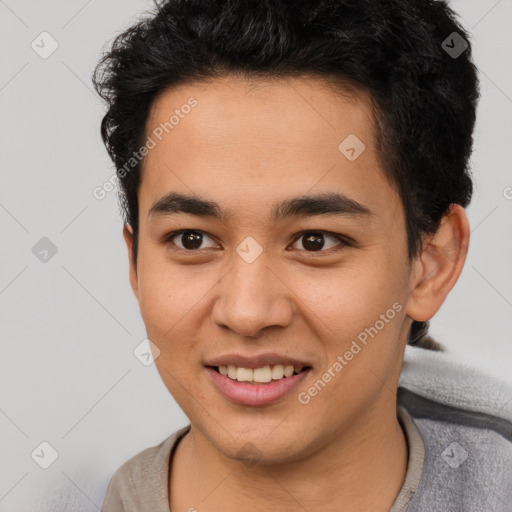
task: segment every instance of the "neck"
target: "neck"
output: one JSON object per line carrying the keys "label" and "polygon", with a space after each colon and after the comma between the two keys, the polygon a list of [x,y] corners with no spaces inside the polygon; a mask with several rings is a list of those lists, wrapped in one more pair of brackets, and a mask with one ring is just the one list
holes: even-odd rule
{"label": "neck", "polygon": [[172,512],[179,510],[194,510],[192,505],[202,512],[221,510],[267,511],[326,510],[371,510],[375,512],[388,512],[395,500],[405,479],[408,456],[406,439],[396,416],[396,400],[385,399],[380,407],[377,403],[349,426],[344,432],[324,441],[320,448],[304,457],[284,464],[246,466],[241,462],[226,457],[220,452],[194,427],[179,443],[173,458],[170,485],[170,504]]}

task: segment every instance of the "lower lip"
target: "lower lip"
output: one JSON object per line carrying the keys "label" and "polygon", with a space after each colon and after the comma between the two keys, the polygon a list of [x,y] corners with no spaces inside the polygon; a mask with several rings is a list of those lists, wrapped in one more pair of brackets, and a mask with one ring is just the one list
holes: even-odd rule
{"label": "lower lip", "polygon": [[297,387],[304,379],[311,369],[306,369],[295,375],[278,380],[274,380],[268,383],[256,384],[252,384],[245,382],[240,382],[232,379],[219,373],[212,367],[206,367],[217,389],[226,397],[237,404],[250,406],[267,405],[275,402],[284,397]]}

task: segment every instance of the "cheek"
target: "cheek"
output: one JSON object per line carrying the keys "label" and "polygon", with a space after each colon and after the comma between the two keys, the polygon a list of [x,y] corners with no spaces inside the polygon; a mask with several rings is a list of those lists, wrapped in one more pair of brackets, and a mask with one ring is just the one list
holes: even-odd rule
{"label": "cheek", "polygon": [[149,339],[155,343],[161,351],[161,361],[167,361],[165,366],[174,366],[185,365],[200,332],[201,318],[206,314],[205,309],[208,303],[208,290],[214,286],[208,279],[204,272],[192,266],[181,266],[173,265],[158,253],[152,254],[146,251],[150,254],[142,254],[139,264],[139,306]]}
{"label": "cheek", "polygon": [[[157,369],[168,390],[186,411],[182,404],[189,398],[190,387],[196,378],[197,362],[190,357],[195,353],[193,348],[196,343],[197,335],[194,317],[195,313],[194,307],[200,301],[201,295],[184,278],[168,265],[151,265],[149,259],[142,265],[139,275],[139,300],[141,315],[145,325],[148,338],[158,347],[159,354],[155,361]],[[200,392],[194,392],[195,397]]]}
{"label": "cheek", "polygon": [[176,292],[170,286],[166,278],[158,278],[158,274],[145,272],[143,271],[139,273],[139,302],[141,314],[149,334],[149,330],[160,336],[172,327],[180,313],[177,309],[171,306],[175,301],[174,296]]}
{"label": "cheek", "polygon": [[186,296],[190,291],[191,287],[186,287],[181,272],[171,265],[163,250],[155,247],[142,237],[139,248],[138,269],[139,306],[146,326],[155,329],[171,328],[178,318],[183,315],[184,304]]}
{"label": "cheek", "polygon": [[170,265],[165,262],[161,256],[142,246],[139,254],[138,267],[138,297],[140,310],[149,338],[160,348],[167,347],[166,338],[180,319],[185,314],[183,302],[178,299],[182,294],[181,290],[182,286],[177,275],[172,275]]}
{"label": "cheek", "polygon": [[[342,396],[347,410],[353,410],[372,399],[382,388],[382,382],[394,375],[399,357],[399,339],[405,312],[400,293],[400,276],[393,275],[388,260],[383,259],[380,263],[366,266],[345,268],[334,276],[316,281],[316,285],[307,287],[307,293],[300,295],[300,301],[305,304],[304,313],[318,329],[317,336],[321,339],[325,354],[322,367],[318,369],[318,378],[327,379],[331,382],[316,403],[321,410],[326,404],[339,401]],[[337,377],[331,378],[333,372]]]}
{"label": "cheek", "polygon": [[341,268],[303,282],[295,289],[300,300],[309,310],[313,311],[331,337],[335,334],[336,343],[344,343],[379,320],[381,314],[385,315],[388,310],[392,309],[388,316],[396,317],[393,304],[401,299],[401,277],[396,275],[391,261],[384,256],[377,261],[354,261]]}

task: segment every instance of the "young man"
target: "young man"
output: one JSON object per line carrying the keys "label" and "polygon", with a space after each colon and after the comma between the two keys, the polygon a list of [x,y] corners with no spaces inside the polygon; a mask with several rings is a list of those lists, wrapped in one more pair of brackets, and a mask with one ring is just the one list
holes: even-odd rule
{"label": "young man", "polygon": [[293,1],[173,0],[162,3],[156,12],[119,36],[95,73],[95,86],[109,106],[101,131],[119,176],[132,288],[138,300],[159,373],[170,392],[189,419],[191,424],[127,461],[112,477],[102,511],[339,511],[511,511],[512,503],[511,387],[463,368],[437,353],[412,346],[429,342],[427,327],[461,274],[470,240],[465,209],[473,193],[468,167],[479,87],[467,35],[445,3],[423,0]]}

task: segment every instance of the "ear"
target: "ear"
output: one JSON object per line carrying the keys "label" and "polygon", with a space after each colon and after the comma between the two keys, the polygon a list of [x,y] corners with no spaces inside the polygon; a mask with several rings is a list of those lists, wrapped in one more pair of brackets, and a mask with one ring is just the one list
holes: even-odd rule
{"label": "ear", "polygon": [[138,284],[137,269],[136,264],[133,257],[133,230],[130,224],[126,223],[123,228],[123,236],[127,247],[129,260],[129,273],[130,283],[133,291],[138,301]]}
{"label": "ear", "polygon": [[424,246],[421,254],[413,263],[414,268],[412,273],[411,290],[407,301],[406,312],[408,316],[417,321],[426,321],[432,318],[442,305],[446,297],[457,281],[464,266],[468,250],[470,233],[469,224],[464,208],[456,204],[451,204],[449,211],[442,219],[439,227],[436,233],[424,241]]}

